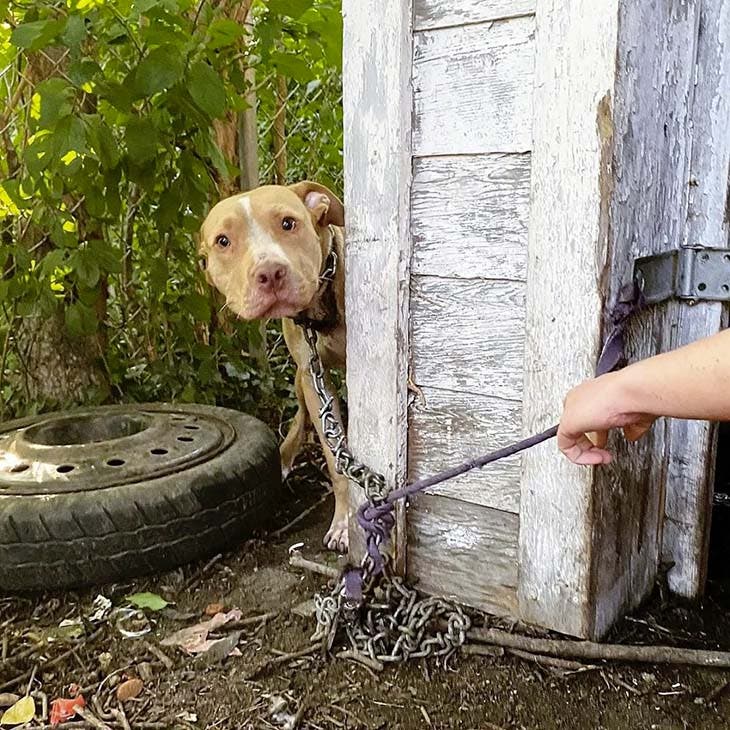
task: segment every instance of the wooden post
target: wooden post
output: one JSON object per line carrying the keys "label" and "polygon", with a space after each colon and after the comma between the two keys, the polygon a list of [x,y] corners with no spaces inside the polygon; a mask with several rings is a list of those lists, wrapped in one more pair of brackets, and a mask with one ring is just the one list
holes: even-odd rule
{"label": "wooden post", "polygon": [[278,75],[276,78],[276,108],[272,131],[274,164],[274,178],[275,184],[282,185],[286,184],[287,157],[286,150],[286,115],[287,93],[287,82],[284,76]]}
{"label": "wooden post", "polygon": [[[360,0],[343,0],[345,55],[343,73],[345,143],[346,279],[347,338],[349,431],[350,444],[356,456],[384,474],[392,487],[401,485],[406,477],[408,324],[408,270],[410,258],[409,209],[411,178],[411,117],[412,95],[410,82],[412,53],[410,0],[375,0],[366,4]],[[359,560],[362,548],[361,531],[352,518],[363,497],[359,488],[351,487],[352,506],[350,526],[351,556]]]}
{"label": "wooden post", "polygon": [[[244,78],[246,85],[246,91],[244,97],[247,107],[239,113],[238,126],[238,157],[240,173],[240,188],[242,192],[258,187],[259,183],[258,148],[257,109],[257,101],[255,68],[248,63],[244,71]],[[249,46],[253,44],[253,18],[250,9],[245,22]]]}
{"label": "wooden post", "polygon": [[[637,256],[671,249],[696,240],[688,211],[693,153],[693,113],[707,117],[707,111],[697,111],[694,88],[705,67],[696,65],[701,2],[612,0],[590,6],[580,1],[540,0],[537,7],[537,60],[528,281],[524,429],[532,433],[556,418],[567,390],[592,375],[601,343],[601,310],[609,311]],[[637,605],[652,588],[659,560],[665,487],[678,491],[679,478],[667,476],[667,448],[671,463],[704,464],[703,469],[689,468],[705,486],[710,439],[708,427],[689,427],[700,441],[689,441],[687,427],[659,421],[646,439],[629,447],[618,437],[611,446],[618,454],[613,466],[594,470],[572,466],[549,445],[524,455],[521,503],[519,600],[522,618],[570,634],[599,639],[621,613]],[[714,332],[720,319],[688,314],[687,305],[674,302],[646,312],[631,328],[628,354],[633,361],[677,345],[681,338]],[[728,0],[711,0],[717,12],[726,19]],[[688,317],[696,324],[677,336],[677,323]],[[727,157],[722,157],[714,181],[727,169]],[[713,127],[720,135],[727,126],[727,116]],[[707,486],[694,489],[706,506]],[[717,45],[721,23],[711,26]],[[713,141],[695,140],[695,146]]]}

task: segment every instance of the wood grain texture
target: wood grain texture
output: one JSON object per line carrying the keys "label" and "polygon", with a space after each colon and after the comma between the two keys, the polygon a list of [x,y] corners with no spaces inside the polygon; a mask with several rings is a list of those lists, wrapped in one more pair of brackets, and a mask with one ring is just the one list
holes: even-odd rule
{"label": "wood grain texture", "polygon": [[[345,147],[346,268],[347,354],[347,383],[350,414],[349,441],[356,456],[384,474],[394,488],[403,483],[406,473],[409,264],[410,258],[409,210],[411,175],[411,120],[412,8],[410,2],[343,0],[345,56],[343,70]],[[362,553],[361,533],[353,518],[362,497],[361,491],[351,487],[351,557],[357,561]],[[396,542],[403,557],[404,531],[398,528]],[[401,528],[404,508],[399,507]]]}
{"label": "wood grain texture", "polygon": [[[519,439],[521,434],[521,403],[487,396],[441,390],[437,388],[422,387],[422,398],[414,397],[409,412],[409,438],[408,443],[409,483],[493,450]],[[515,513],[519,511],[520,473],[520,456],[514,456],[481,469],[470,472],[431,489],[429,493],[453,497],[460,500]]]}
{"label": "wood grain texture", "polygon": [[511,18],[534,13],[537,0],[414,0],[414,29],[420,30]]}
{"label": "wood grain texture", "polygon": [[[728,190],[730,175],[730,59],[730,1],[701,3],[696,58],[697,73],[692,104],[692,141],[687,224],[683,240],[686,245],[728,246],[730,235],[728,216]],[[702,593],[706,575],[717,434],[714,424],[698,421],[671,421],[668,427],[666,488],[662,559],[675,564],[667,575],[671,590],[685,597],[694,598]],[[718,331],[728,308],[718,303],[701,303],[693,307],[679,306],[676,312],[677,317],[671,328],[671,346],[677,347]]]}
{"label": "wood grain texture", "polygon": [[530,181],[530,154],[526,153],[424,158],[415,160],[411,207],[413,247],[412,272],[416,274],[451,277],[525,280]]}
{"label": "wood grain texture", "polygon": [[412,377],[417,385],[520,401],[522,395],[522,357],[524,342],[524,284],[519,282],[472,280],[414,276],[411,280]]}
{"label": "wood grain texture", "polygon": [[[610,212],[611,226],[611,281],[607,300],[609,310],[620,286],[630,272],[635,257],[680,246],[683,242],[687,218],[691,158],[692,112],[700,2],[673,1],[642,4],[621,0],[614,124],[616,131],[612,165],[616,172]],[[592,593],[597,596],[593,630],[599,635],[606,631],[618,612],[636,606],[653,586],[660,552],[665,480],[667,472],[667,422],[658,423],[649,436],[634,446],[617,439],[614,466],[596,471],[593,538],[597,561],[592,576]],[[673,302],[654,308],[631,324],[627,355],[633,361],[670,349],[677,316],[684,304]],[[682,446],[683,458],[688,458],[698,445],[690,442]],[[620,519],[603,522],[604,516],[617,515]]]}
{"label": "wood grain texture", "polygon": [[427,593],[449,597],[466,604],[497,615],[516,615],[517,548],[518,520],[516,515],[437,495],[422,495],[413,501],[408,510],[408,576],[418,589]]}
{"label": "wood grain texture", "polygon": [[[546,429],[559,418],[561,404],[567,390],[592,374],[599,350],[601,298],[598,283],[605,263],[607,243],[606,196],[610,194],[610,182],[601,178],[610,175],[611,130],[611,99],[614,82],[617,24],[617,2],[609,1],[592,6],[577,0],[541,0],[537,7],[532,166],[532,204],[530,214],[527,285],[525,368],[523,427],[526,435]],[[521,618],[565,633],[585,637],[593,634],[590,600],[592,471],[569,464],[551,442],[523,454],[519,557],[519,609]]]}
{"label": "wood grain texture", "polygon": [[523,152],[531,150],[531,128],[533,73],[534,68],[533,15],[500,22],[480,24],[415,33],[413,72],[414,94],[414,154],[418,156],[491,152]]}

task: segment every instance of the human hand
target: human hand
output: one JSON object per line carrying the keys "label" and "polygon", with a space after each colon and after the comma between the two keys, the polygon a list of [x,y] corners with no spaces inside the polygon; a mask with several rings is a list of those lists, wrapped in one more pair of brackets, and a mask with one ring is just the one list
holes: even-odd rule
{"label": "human hand", "polygon": [[622,428],[626,438],[631,441],[635,441],[645,434],[657,418],[653,415],[632,411],[622,390],[620,373],[606,375],[585,382],[570,391],[565,399],[564,408],[557,435],[558,447],[571,462],[581,465],[596,465],[609,463],[612,458],[611,453],[605,449],[610,429]]}

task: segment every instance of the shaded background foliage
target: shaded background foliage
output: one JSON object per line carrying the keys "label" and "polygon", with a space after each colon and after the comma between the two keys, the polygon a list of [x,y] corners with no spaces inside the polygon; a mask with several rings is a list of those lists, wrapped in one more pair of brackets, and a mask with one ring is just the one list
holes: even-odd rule
{"label": "shaded background foliage", "polygon": [[128,400],[172,400],[216,403],[254,412],[276,425],[290,400],[289,365],[277,326],[224,320],[198,269],[195,234],[208,207],[223,195],[260,183],[316,179],[342,192],[341,23],[339,0],[73,0],[19,3],[0,1],[0,233],[3,274],[0,283],[0,418],[75,404]]}

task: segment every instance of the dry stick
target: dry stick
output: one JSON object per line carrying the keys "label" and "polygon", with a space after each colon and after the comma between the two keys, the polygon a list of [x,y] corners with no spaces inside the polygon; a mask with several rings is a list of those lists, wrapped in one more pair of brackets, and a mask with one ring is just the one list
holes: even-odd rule
{"label": "dry stick", "polygon": [[344,650],[337,653],[337,658],[355,661],[372,670],[377,672],[381,672],[385,669],[383,663],[360,652],[351,650]]}
{"label": "dry stick", "polygon": [[[72,648],[50,661],[40,666],[42,670],[55,666],[74,654],[77,649],[86,644],[93,642],[103,632],[103,628],[100,628],[77,646]],[[22,684],[32,676],[35,670],[35,666],[33,670],[29,670],[0,686],[0,692],[2,692]]]}
{"label": "dry stick", "polygon": [[318,643],[294,652],[288,653],[274,657],[266,661],[246,675],[246,679],[252,679],[267,670],[280,664],[316,653],[321,649],[321,645]]}
{"label": "dry stick", "polygon": [[307,508],[287,524],[271,533],[272,538],[277,539],[282,536],[301,521],[314,511],[320,507],[322,503],[326,501],[333,493],[329,492],[321,497],[316,503]]}
{"label": "dry stick", "polygon": [[662,646],[647,646],[604,644],[585,641],[557,640],[536,638],[513,634],[495,629],[471,629],[466,636],[474,641],[553,656],[597,660],[606,660],[662,664],[662,663],[724,668],[730,668],[730,653],[718,651],[686,649]]}
{"label": "dry stick", "polygon": [[593,667],[570,660],[532,653],[517,649],[507,649],[508,653],[518,658],[533,662],[545,667],[559,669],[565,671],[582,671],[593,668]]}
{"label": "dry stick", "polygon": [[118,723],[122,726],[123,730],[132,730],[123,709],[120,706],[120,709],[112,709],[111,711]]}
{"label": "dry stick", "polygon": [[161,649],[150,642],[145,642],[144,645],[148,652],[149,652],[161,661],[168,671],[170,671],[174,668],[174,664],[173,660],[168,657]]}
{"label": "dry stick", "polygon": [[279,610],[257,615],[230,622],[225,624],[218,629],[216,629],[216,632],[226,632],[247,627],[253,625],[264,623],[275,618],[279,615]]}
{"label": "dry stick", "polygon": [[290,566],[306,570],[332,578],[338,578],[340,574],[339,570],[335,568],[303,558],[300,554],[295,552],[290,556],[289,561]]}
{"label": "dry stick", "polygon": [[100,720],[89,710],[85,708],[77,706],[73,706],[76,713],[94,727],[100,730],[111,730],[110,726]]}
{"label": "dry stick", "polygon": [[222,559],[222,554],[217,554],[206,563],[182,588],[179,592],[192,590],[195,587],[202,581],[208,572],[218,561]]}
{"label": "dry stick", "polygon": [[487,645],[473,644],[466,644],[461,647],[462,654],[493,657],[498,658],[504,656],[505,650],[501,647]]}

